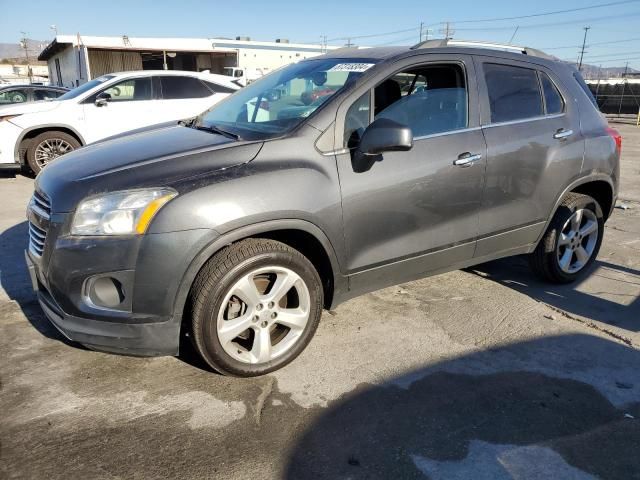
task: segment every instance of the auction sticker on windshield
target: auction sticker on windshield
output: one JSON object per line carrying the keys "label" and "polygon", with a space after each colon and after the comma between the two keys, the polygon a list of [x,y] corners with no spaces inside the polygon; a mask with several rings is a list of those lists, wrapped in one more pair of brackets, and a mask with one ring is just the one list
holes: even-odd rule
{"label": "auction sticker on windshield", "polygon": [[374,66],[374,64],[368,63],[342,63],[334,66],[327,71],[340,72],[363,72]]}

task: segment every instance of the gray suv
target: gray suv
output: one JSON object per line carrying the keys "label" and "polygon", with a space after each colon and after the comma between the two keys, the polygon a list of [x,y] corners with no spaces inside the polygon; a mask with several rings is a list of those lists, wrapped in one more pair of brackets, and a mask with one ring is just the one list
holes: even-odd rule
{"label": "gray suv", "polygon": [[305,348],[316,330],[322,312],[350,298],[391,285],[508,256],[527,254],[534,272],[551,282],[570,282],[587,271],[597,255],[618,191],[621,139],[602,116],[577,70],[537,50],[463,42],[430,41],[408,48],[343,49],[285,67],[253,83],[194,119],[152,127],[86,147],[53,162],[38,175],[29,210],[29,246],[26,257],[39,302],[50,321],[68,338],[95,349],[136,355],[176,355],[187,336],[208,365],[225,375],[248,376],[264,374],[287,364]]}

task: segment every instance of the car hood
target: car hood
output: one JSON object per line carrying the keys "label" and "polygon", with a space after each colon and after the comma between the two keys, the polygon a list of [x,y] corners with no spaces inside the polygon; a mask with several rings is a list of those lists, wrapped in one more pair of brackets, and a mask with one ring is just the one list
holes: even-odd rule
{"label": "car hood", "polygon": [[194,187],[195,179],[251,161],[260,151],[263,142],[246,142],[236,141],[221,135],[174,124],[90,145],[65,155],[44,168],[36,179],[36,188],[50,197],[53,213],[73,211],[81,199],[94,194],[127,189],[164,186],[174,187],[180,192]]}
{"label": "car hood", "polygon": [[30,102],[14,105],[8,105],[0,108],[0,116],[11,115],[20,115],[33,113],[37,113],[54,110],[64,103],[66,101],[59,101],[54,100],[50,101],[44,101]]}

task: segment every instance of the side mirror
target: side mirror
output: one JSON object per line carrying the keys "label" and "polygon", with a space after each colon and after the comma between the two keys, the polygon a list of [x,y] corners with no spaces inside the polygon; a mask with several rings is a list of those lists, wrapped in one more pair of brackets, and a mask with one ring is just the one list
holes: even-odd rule
{"label": "side mirror", "polygon": [[369,125],[363,133],[359,143],[358,150],[361,154],[368,155],[378,155],[384,152],[395,151],[407,151],[411,149],[413,145],[413,136],[410,128],[392,120],[384,118],[380,118]]}
{"label": "side mirror", "polygon": [[94,103],[97,107],[106,106],[108,102],[110,102],[112,97],[109,93],[103,92],[98,95],[97,96]]}

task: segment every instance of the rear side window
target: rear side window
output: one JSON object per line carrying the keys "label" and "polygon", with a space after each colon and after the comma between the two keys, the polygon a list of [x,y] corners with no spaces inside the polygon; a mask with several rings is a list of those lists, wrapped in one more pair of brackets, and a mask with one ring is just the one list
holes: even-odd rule
{"label": "rear side window", "polygon": [[484,67],[485,80],[487,85],[492,123],[511,121],[535,117],[543,115],[543,103],[536,71],[528,68],[486,63]]}
{"label": "rear side window", "polygon": [[42,100],[53,99],[58,97],[62,95],[64,92],[54,90],[40,89],[36,89],[34,92],[34,100]]}
{"label": "rear side window", "polygon": [[546,73],[540,71],[540,78],[545,100],[546,114],[557,114],[563,112],[565,103],[560,93],[555,85]]}
{"label": "rear side window", "polygon": [[216,84],[212,82],[204,81],[203,82],[212,92],[217,93],[234,93],[236,90],[232,88]]}
{"label": "rear side window", "polygon": [[160,79],[163,99],[178,99],[201,98],[210,96],[213,93],[199,80],[193,77],[171,76],[161,76]]}
{"label": "rear side window", "polygon": [[591,102],[596,108],[599,109],[597,102],[591,91],[581,75],[578,71],[575,71],[573,75],[576,81],[580,87],[585,93]]}

